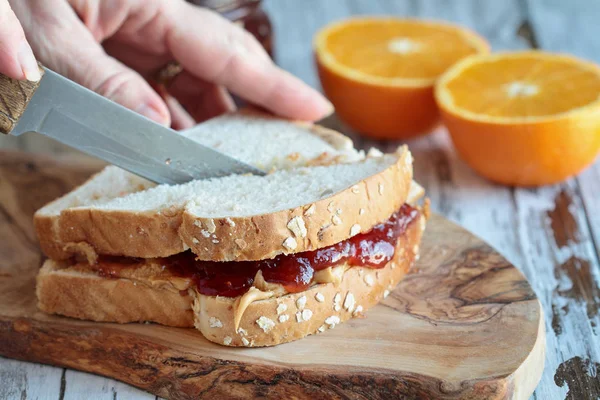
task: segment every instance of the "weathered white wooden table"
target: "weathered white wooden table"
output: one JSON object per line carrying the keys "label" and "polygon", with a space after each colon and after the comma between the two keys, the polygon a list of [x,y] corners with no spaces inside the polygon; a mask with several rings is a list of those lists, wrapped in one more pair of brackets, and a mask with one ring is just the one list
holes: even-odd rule
{"label": "weathered white wooden table", "polygon": [[[416,158],[416,177],[426,188],[435,210],[471,230],[496,247],[526,274],[542,303],[545,312],[547,336],[547,355],[545,371],[533,399],[600,399],[600,290],[600,160],[576,178],[559,185],[537,189],[515,189],[494,185],[477,176],[457,157],[444,130],[409,143]],[[276,51],[278,63],[313,86],[319,87],[312,60],[311,38],[318,29],[328,22],[357,14],[387,14],[449,20],[468,26],[488,38],[495,50],[535,48],[571,53],[600,63],[600,3],[596,0],[273,0],[266,0],[265,5],[273,20],[276,31]],[[75,371],[0,358],[0,399],[154,399],[151,395],[119,382]],[[2,140],[0,146],[59,152],[62,148],[33,137],[18,141]],[[365,147],[377,146],[389,149],[397,145],[374,142],[357,138],[357,143]],[[332,119],[325,122],[339,129],[345,129]]]}

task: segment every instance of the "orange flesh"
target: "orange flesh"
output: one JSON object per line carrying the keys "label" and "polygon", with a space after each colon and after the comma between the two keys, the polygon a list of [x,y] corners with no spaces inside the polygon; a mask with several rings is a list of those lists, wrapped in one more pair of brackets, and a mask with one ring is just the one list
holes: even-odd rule
{"label": "orange flesh", "polygon": [[597,71],[586,69],[566,59],[541,59],[533,55],[516,58],[497,59],[469,65],[444,86],[451,93],[453,107],[492,117],[537,117],[557,115],[589,104],[599,100],[600,86],[600,78]]}
{"label": "orange flesh", "polygon": [[362,21],[349,24],[329,33],[325,42],[325,50],[340,64],[349,69],[355,70],[374,77],[414,79],[433,79],[440,75],[451,65],[463,58],[478,51],[476,46],[462,33],[455,28],[442,25],[432,25],[421,22],[389,20],[379,20],[375,21]]}

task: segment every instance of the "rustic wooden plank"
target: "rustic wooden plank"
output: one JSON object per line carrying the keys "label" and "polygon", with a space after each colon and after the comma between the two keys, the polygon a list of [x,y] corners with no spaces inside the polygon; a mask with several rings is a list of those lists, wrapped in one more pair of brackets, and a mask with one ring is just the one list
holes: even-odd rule
{"label": "rustic wooden plank", "polygon": [[0,399],[58,399],[61,392],[61,377],[63,369],[34,363],[25,363],[0,357]]}
{"label": "rustic wooden plank", "polygon": [[[598,261],[593,257],[592,244],[584,213],[578,211],[582,204],[577,194],[575,181],[571,180],[565,184],[533,190],[515,190],[515,200],[518,211],[518,229],[525,258],[522,269],[529,278],[546,311],[547,345],[546,366],[542,380],[536,392],[539,399],[563,398],[569,389],[578,394],[581,399],[595,398],[584,386],[592,373],[582,375],[574,368],[568,368],[559,375],[558,370],[576,357],[597,362],[600,344],[594,332],[598,323],[598,307],[600,300],[598,286]],[[564,379],[570,383],[558,384],[557,378]]]}
{"label": "rustic wooden plank", "polygon": [[111,379],[87,373],[71,370],[67,370],[65,376],[65,383],[64,400],[77,400],[91,397],[92,392],[94,399],[103,400],[125,399],[138,400],[155,400],[156,396],[121,382]]}

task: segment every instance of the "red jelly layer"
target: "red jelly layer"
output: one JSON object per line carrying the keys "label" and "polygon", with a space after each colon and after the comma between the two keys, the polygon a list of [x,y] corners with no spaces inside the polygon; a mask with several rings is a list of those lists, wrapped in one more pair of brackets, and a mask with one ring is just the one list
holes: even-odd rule
{"label": "red jelly layer", "polygon": [[[241,261],[224,262],[196,261],[194,254],[190,251],[159,260],[173,275],[191,278],[200,293],[212,296],[236,297],[245,293],[253,284],[254,278],[260,269],[266,282],[281,284],[287,291],[292,293],[304,291],[310,286],[314,273],[323,269],[344,263],[354,266],[359,266],[377,269],[382,268],[393,258],[398,238],[403,234],[411,223],[417,219],[420,212],[409,204],[405,204],[386,221],[373,227],[369,232],[362,233],[334,245],[316,250],[287,255],[280,255],[272,259],[256,261]],[[101,257],[98,264],[100,275],[108,277],[118,277],[119,259],[129,260],[129,265],[141,260],[118,257]]]}

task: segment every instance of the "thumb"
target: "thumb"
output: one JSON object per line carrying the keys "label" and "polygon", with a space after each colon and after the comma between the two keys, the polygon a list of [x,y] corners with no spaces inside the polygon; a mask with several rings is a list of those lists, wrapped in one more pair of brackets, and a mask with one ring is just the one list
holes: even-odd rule
{"label": "thumb", "polygon": [[6,0],[0,0],[0,72],[14,79],[27,79],[33,81],[39,81],[40,75],[36,60],[30,47],[26,40],[23,30],[15,14]]}

